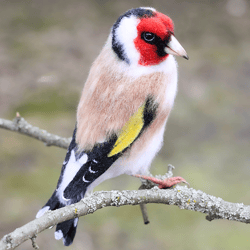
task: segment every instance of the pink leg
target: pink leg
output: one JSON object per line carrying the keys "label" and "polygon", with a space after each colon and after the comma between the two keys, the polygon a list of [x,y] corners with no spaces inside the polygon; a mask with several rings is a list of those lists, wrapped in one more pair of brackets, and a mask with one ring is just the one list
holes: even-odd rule
{"label": "pink leg", "polygon": [[136,174],[135,177],[140,178],[151,181],[156,184],[158,184],[158,186],[160,189],[169,188],[176,184],[181,183],[186,183],[189,187],[189,183],[186,180],[181,177],[178,176],[176,177],[167,178],[163,180],[158,179],[154,177],[147,176],[141,175]]}

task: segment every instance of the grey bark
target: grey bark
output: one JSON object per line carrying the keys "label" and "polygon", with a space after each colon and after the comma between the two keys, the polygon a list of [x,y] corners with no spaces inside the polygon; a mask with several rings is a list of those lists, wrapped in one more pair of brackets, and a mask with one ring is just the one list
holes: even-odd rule
{"label": "grey bark", "polygon": [[135,205],[151,203],[157,203],[177,206],[181,209],[190,210],[207,214],[207,219],[211,220],[216,219],[225,219],[237,221],[245,223],[250,223],[250,206],[246,206],[241,203],[231,203],[198,190],[184,186],[178,186],[178,185],[172,189],[162,190],[156,187],[149,190],[119,191],[107,191],[97,192],[75,204],[53,211],[49,211],[41,217],[30,222],[11,233],[4,236],[0,242],[0,250],[10,249],[14,249],[25,241],[32,238],[44,230],[63,221],[93,213],[97,210],[105,207],[112,206],[118,207],[128,205]]}

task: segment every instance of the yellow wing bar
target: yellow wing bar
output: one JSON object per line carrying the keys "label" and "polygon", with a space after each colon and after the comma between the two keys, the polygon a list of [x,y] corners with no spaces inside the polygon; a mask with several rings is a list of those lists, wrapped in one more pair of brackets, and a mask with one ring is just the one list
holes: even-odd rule
{"label": "yellow wing bar", "polygon": [[144,112],[145,104],[143,104],[137,111],[137,112],[132,115],[129,120],[123,127],[121,132],[114,146],[114,147],[109,154],[108,157],[110,157],[117,154],[121,152],[131,144],[137,137],[141,131],[144,125],[143,112]]}

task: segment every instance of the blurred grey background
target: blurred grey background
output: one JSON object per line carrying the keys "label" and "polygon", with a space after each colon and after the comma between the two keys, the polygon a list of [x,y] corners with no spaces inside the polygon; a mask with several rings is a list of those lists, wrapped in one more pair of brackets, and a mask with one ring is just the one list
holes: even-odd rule
{"label": "blurred grey background", "polygon": [[[168,122],[165,137],[165,144],[152,166],[152,174],[162,174],[166,172],[167,164],[172,163],[176,168],[174,173],[183,177],[195,188],[229,201],[250,204],[250,191],[249,187],[250,169],[249,147],[250,131],[250,2],[246,0],[203,0],[199,1],[165,0],[90,1],[82,0],[41,0],[5,1],[1,0],[0,5],[0,118],[13,119],[17,110],[29,123],[64,137],[70,137],[74,128],[77,103],[91,64],[99,53],[108,35],[112,25],[120,15],[129,9],[141,6],[151,6],[168,15],[175,21],[175,35],[191,57],[189,61],[177,58],[179,65],[179,90],[174,108]],[[148,205],[151,224],[144,226],[138,206],[131,206],[116,208],[106,208],[80,219],[78,231],[73,245],[66,249],[172,249],[176,250],[217,249],[250,249],[250,225],[223,220],[208,222],[203,214],[181,210],[177,207],[160,205]],[[0,130],[0,237],[34,219],[36,213],[52,194],[57,182],[66,151],[55,147],[45,147],[42,143],[30,138],[4,130]],[[96,190],[127,189],[137,189],[140,183],[138,179],[127,176],[122,176],[102,183]],[[63,249],[62,242],[54,240],[54,229],[39,234],[37,242],[41,249]],[[32,249],[30,242],[26,242],[17,249]]]}

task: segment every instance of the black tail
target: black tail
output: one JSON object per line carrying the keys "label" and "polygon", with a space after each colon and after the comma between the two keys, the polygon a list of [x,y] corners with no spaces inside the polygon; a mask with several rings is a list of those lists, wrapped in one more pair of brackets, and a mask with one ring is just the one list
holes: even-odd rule
{"label": "black tail", "polygon": [[72,244],[75,236],[78,222],[78,218],[76,218],[58,224],[56,228],[55,235],[55,239],[60,240],[62,237],[63,241],[63,244],[66,246],[68,246]]}
{"label": "black tail", "polygon": [[[58,224],[56,228],[55,235],[55,239],[58,240],[63,239],[63,244],[66,246],[68,246],[72,244],[76,233],[76,230],[78,222],[78,218],[76,218]],[[44,206],[43,208],[39,210],[36,216],[36,218],[38,218],[42,216],[43,214],[49,210],[55,210],[64,207],[65,205],[60,202],[56,194],[56,190],[48,201]]]}
{"label": "black tail", "polygon": [[[47,210],[55,210],[60,208],[80,201],[84,196],[90,184],[92,183],[100,176],[120,157],[122,153],[119,153],[109,157],[109,152],[111,152],[117,138],[115,135],[108,141],[95,145],[91,152],[87,152],[81,151],[75,141],[76,127],[70,144],[61,170],[61,174],[58,181],[57,188],[51,197],[42,209],[37,214],[37,218],[42,216]],[[65,246],[71,245],[75,236],[78,221],[78,217],[58,224],[56,228],[55,237],[57,240],[62,239]]]}

